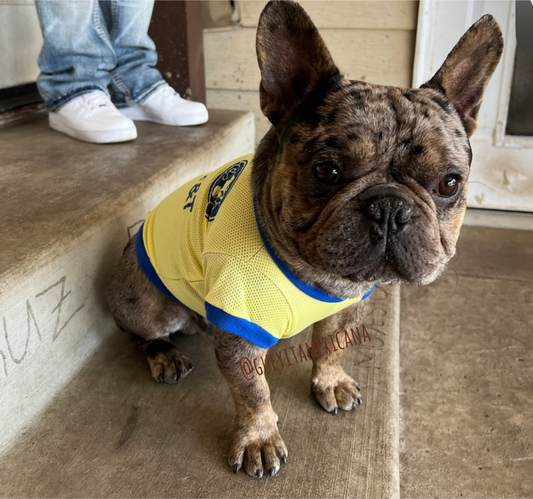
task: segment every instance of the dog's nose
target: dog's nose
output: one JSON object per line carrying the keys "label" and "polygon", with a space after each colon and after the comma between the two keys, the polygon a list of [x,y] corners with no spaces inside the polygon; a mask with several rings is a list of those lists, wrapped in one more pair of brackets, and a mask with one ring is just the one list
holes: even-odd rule
{"label": "dog's nose", "polygon": [[370,220],[374,222],[381,228],[393,232],[400,232],[406,227],[413,213],[413,206],[410,202],[403,198],[389,195],[389,196],[374,197],[368,200],[362,208],[364,215]]}

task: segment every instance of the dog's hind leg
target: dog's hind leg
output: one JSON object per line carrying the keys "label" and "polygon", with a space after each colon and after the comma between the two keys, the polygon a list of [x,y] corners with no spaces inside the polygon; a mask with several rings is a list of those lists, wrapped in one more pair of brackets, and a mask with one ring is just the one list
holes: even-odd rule
{"label": "dog's hind leg", "polygon": [[202,329],[204,319],[194,312],[164,294],[152,284],[140,268],[137,262],[134,237],[127,245],[117,269],[108,287],[108,301],[116,323],[122,331],[132,334],[133,338],[146,354],[152,376],[157,382],[174,383],[195,368],[190,359],[179,351],[169,340],[169,334],[180,331],[192,333]]}
{"label": "dog's hind leg", "polygon": [[168,337],[164,338],[146,341],[141,339],[139,342],[141,349],[145,352],[152,376],[158,382],[163,382],[171,384],[184,377],[195,368],[193,363],[186,355],[182,354],[174,344],[169,341]]}

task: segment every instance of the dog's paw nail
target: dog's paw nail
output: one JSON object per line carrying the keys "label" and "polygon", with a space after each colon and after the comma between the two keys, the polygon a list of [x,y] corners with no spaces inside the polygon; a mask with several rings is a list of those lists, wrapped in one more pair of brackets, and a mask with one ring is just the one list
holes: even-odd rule
{"label": "dog's paw nail", "polygon": [[314,380],[313,379],[312,384],[311,386],[314,388],[318,383],[318,380]]}
{"label": "dog's paw nail", "polygon": [[361,391],[361,387],[358,385],[356,385],[357,390],[360,391]]}
{"label": "dog's paw nail", "polygon": [[331,412],[331,414],[336,415],[334,416],[338,415],[338,409],[336,406]]}
{"label": "dog's paw nail", "polygon": [[192,371],[193,369],[194,371],[195,367],[192,363],[193,362],[189,363],[187,367],[188,367],[188,369]]}
{"label": "dog's paw nail", "polygon": [[255,473],[255,477],[261,478],[263,476],[263,472],[262,469],[257,469]]}
{"label": "dog's paw nail", "polygon": [[161,382],[163,381],[163,377],[162,374],[159,374],[156,379],[157,382]]}
{"label": "dog's paw nail", "polygon": [[363,401],[362,398],[359,398],[358,400],[358,404],[361,405],[362,405]]}
{"label": "dog's paw nail", "polygon": [[233,471],[236,475],[238,473],[241,467],[240,465],[236,463],[236,464],[233,465]]}
{"label": "dog's paw nail", "polygon": [[356,409],[358,405],[357,402],[353,402],[352,407],[354,409]]}
{"label": "dog's paw nail", "polygon": [[272,477],[276,474],[277,470],[277,468],[276,467],[272,467],[269,471],[269,475]]}
{"label": "dog's paw nail", "polygon": [[287,462],[287,456],[285,455],[284,454],[281,458],[281,460],[283,463],[284,464],[288,463]]}

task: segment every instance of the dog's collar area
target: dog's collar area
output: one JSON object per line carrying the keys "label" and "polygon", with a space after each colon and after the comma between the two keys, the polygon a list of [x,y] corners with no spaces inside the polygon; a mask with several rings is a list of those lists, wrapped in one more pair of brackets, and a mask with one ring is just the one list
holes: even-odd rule
{"label": "dog's collar area", "polygon": [[[334,303],[339,303],[345,300],[331,295],[317,287],[300,280],[276,254],[268,241],[260,224],[254,204],[254,212],[259,233],[265,247],[270,256],[286,277],[301,291],[313,298],[323,302]],[[179,302],[176,297],[172,294],[161,280],[149,258],[144,245],[143,234],[144,222],[136,235],[136,252],[139,265],[144,273],[155,286],[166,295],[174,300]],[[372,294],[376,284],[373,284],[370,290],[362,296],[361,301],[365,299]]]}
{"label": "dog's collar area", "polygon": [[[339,303],[345,301],[346,299],[333,296],[325,292],[319,288],[303,281],[290,270],[284,261],[279,258],[270,244],[261,225],[256,207],[254,202],[254,213],[259,233],[265,247],[270,256],[278,267],[289,280],[294,285],[301,291],[313,298],[323,302],[334,303]],[[362,296],[361,300],[368,298],[375,288],[375,283],[370,290]]]}

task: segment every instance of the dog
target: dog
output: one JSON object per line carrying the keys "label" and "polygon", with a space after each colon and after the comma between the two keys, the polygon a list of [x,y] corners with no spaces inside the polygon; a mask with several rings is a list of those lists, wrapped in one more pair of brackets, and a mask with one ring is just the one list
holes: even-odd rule
{"label": "dog", "polygon": [[[482,17],[462,37],[433,78],[418,89],[405,89],[348,80],[340,73],[310,17],[295,1],[269,1],[260,16],[256,44],[260,75],[260,108],[272,125],[253,155],[240,159],[177,190],[152,211],[138,235],[129,242],[108,289],[109,304],[119,328],[135,337],[146,354],[152,376],[158,382],[174,383],[194,369],[193,363],[168,340],[171,333],[206,331],[213,339],[217,362],[234,398],[236,412],[229,462],[235,474],[242,468],[251,477],[274,476],[289,456],[277,426],[278,418],[271,405],[266,377],[244,378],[239,365],[240,358],[262,358],[270,345],[312,323],[314,340],[362,324],[368,306],[365,298],[376,284],[406,283],[425,286],[441,276],[452,258],[466,209],[466,197],[472,154],[469,138],[475,130],[483,93],[501,57],[504,42],[499,26],[490,14]],[[341,368],[341,349],[313,359],[311,386],[318,403],[329,413],[356,408],[361,401],[360,386]]]}

